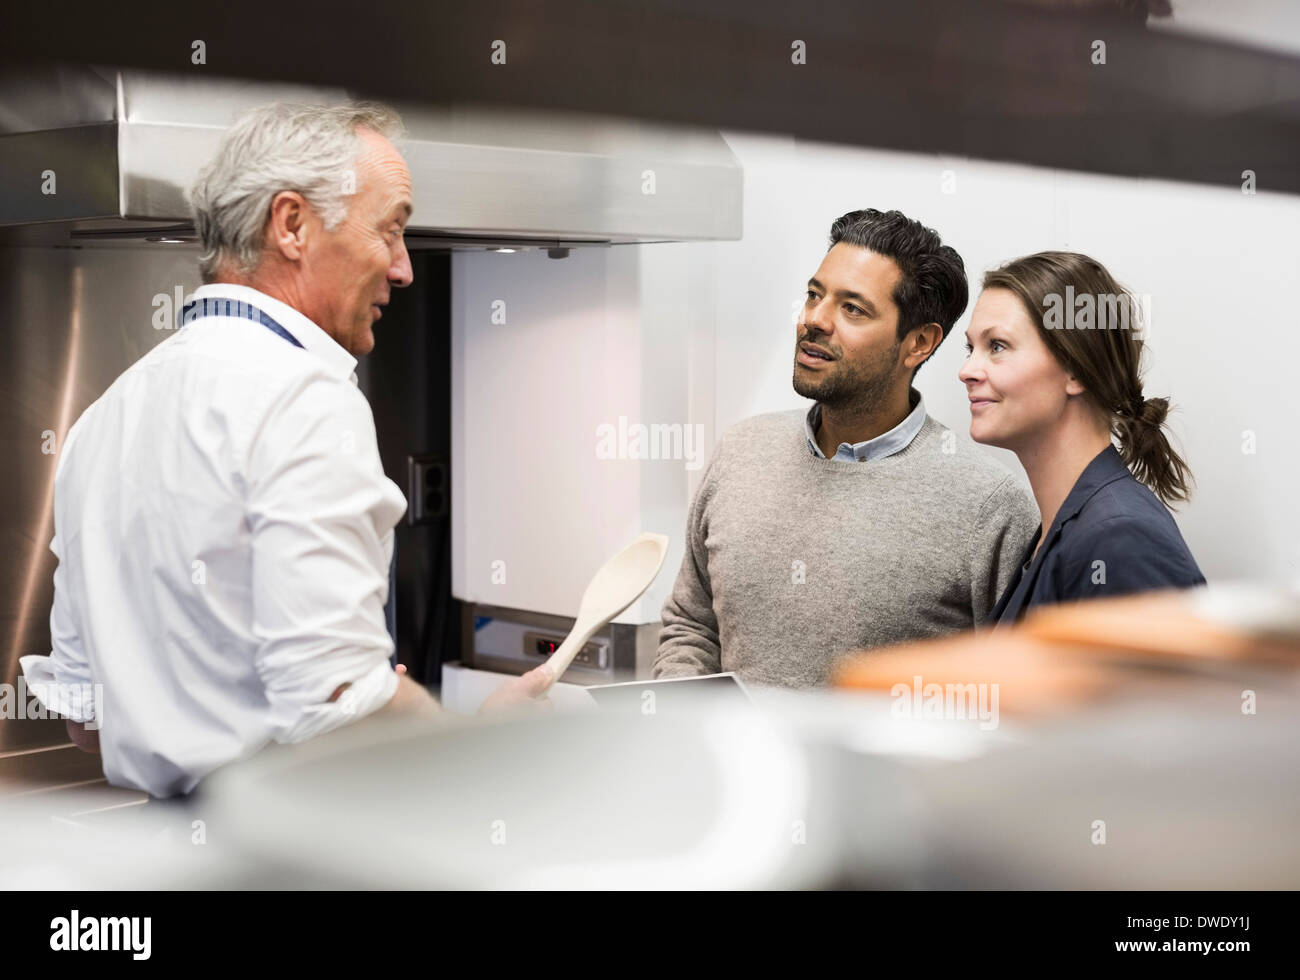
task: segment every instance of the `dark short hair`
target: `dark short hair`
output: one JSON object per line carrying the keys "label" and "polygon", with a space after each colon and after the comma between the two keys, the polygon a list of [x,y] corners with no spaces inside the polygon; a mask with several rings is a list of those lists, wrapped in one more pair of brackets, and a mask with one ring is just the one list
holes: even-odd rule
{"label": "dark short hair", "polygon": [[941,344],[968,304],[968,285],[961,256],[950,246],[944,245],[936,232],[896,210],[885,212],[873,209],[848,212],[834,221],[830,233],[830,247],[840,243],[865,248],[893,260],[901,269],[901,277],[891,296],[899,311],[897,336],[900,343],[913,328],[932,322],[941,325]]}

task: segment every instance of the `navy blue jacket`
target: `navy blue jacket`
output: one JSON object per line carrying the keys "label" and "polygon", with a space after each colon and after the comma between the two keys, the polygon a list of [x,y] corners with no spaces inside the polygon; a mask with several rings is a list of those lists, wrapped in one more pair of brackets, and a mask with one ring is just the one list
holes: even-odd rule
{"label": "navy blue jacket", "polygon": [[1037,535],[1028,547],[1019,570],[988,617],[989,624],[1014,623],[1031,606],[1170,588],[1205,584],[1205,580],[1168,510],[1146,486],[1133,477],[1115,448],[1109,445],[1086,467],[1062,505],[1038,554],[1034,556]]}

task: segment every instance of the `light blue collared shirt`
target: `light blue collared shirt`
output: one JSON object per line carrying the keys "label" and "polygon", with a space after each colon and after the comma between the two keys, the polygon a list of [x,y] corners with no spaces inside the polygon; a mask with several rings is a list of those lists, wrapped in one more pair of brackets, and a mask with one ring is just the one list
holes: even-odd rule
{"label": "light blue collared shirt", "polygon": [[[909,415],[894,428],[872,439],[855,444],[841,443],[831,460],[846,462],[862,462],[887,457],[900,451],[910,444],[922,428],[926,415],[922,397],[913,387],[910,391],[913,407]],[[820,458],[825,458],[816,440],[816,433],[820,420],[821,404],[816,402],[809,411],[805,421],[807,441],[811,453]]]}

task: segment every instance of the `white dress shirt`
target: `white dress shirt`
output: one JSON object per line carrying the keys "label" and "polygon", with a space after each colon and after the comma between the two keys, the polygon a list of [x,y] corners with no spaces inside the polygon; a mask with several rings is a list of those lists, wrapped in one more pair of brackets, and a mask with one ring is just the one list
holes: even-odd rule
{"label": "white dress shirt", "polygon": [[[57,461],[52,550],[58,559],[51,621],[52,653],[20,659],[28,684],[47,707],[96,725],[107,780],[164,797],[189,791],[210,771],[274,741],[298,742],[363,717],[387,703],[398,688],[384,616],[394,526],[406,509],[402,493],[382,472],[370,406],[356,386],[355,359],[307,317],[256,289],[210,283],[193,295],[242,301],[264,311],[301,342],[301,349],[256,320],[207,316],[185,325],[121,375],[70,429]],[[99,697],[77,700],[66,693],[90,688]],[[352,685],[335,703],[327,701],[337,687]]]}

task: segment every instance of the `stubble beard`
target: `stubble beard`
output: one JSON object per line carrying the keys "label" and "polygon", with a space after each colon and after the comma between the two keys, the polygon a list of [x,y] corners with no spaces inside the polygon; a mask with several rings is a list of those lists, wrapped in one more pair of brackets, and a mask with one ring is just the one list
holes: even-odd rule
{"label": "stubble beard", "polygon": [[902,342],[897,342],[891,350],[867,363],[851,365],[841,359],[831,363],[835,365],[824,378],[814,377],[811,371],[801,372],[800,366],[796,364],[793,376],[793,388],[800,396],[812,399],[833,410],[851,409],[854,414],[870,414],[886,401],[894,385],[894,372]]}

